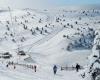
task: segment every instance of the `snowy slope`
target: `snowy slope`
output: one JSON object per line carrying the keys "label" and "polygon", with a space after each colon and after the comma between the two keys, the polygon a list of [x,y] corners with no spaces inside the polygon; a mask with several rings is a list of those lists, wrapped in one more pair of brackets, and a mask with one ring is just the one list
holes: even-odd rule
{"label": "snowy slope", "polygon": [[[60,68],[62,66],[66,66],[66,65],[70,66],[74,65],[75,67],[76,63],[79,63],[83,67],[89,64],[88,56],[92,53],[92,46],[94,49],[94,44],[93,40],[95,35],[94,32],[99,29],[100,21],[99,22],[100,16],[100,10],[88,9],[87,10],[81,9],[72,10],[68,9],[58,9],[51,11],[52,10],[43,11],[31,9],[25,9],[23,10],[16,10],[10,11],[12,12],[7,11],[0,13],[0,55],[1,55],[5,52],[10,52],[12,56],[10,59],[6,59],[0,58],[0,75],[1,79],[0,80],[46,80],[54,80],[52,79],[59,80],[85,80],[81,78],[80,74],[75,72],[76,71],[61,71]],[[87,48],[83,48],[82,46],[78,46],[77,48],[72,47],[71,45],[72,49],[70,51],[66,50],[71,43],[75,45],[79,44],[79,39],[82,39],[86,40],[81,43],[80,41],[80,45],[85,43],[87,44]],[[53,75],[52,67],[53,67],[55,63],[58,67],[58,71],[56,76]],[[27,65],[36,65],[38,66],[37,70],[36,74],[33,69],[27,67]],[[18,50],[24,50],[26,54],[25,56],[20,56],[17,54]],[[7,68],[6,66],[9,61],[12,61],[17,64],[12,65],[11,65]],[[13,69],[14,65],[16,66],[16,69]],[[93,39],[92,41],[90,40]]]}

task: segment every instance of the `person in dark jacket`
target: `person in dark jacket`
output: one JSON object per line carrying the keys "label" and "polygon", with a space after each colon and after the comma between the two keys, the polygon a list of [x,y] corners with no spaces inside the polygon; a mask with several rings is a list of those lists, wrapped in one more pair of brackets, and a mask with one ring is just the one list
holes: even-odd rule
{"label": "person in dark jacket", "polygon": [[34,69],[35,73],[37,71],[37,67],[38,66],[34,65]]}
{"label": "person in dark jacket", "polygon": [[53,68],[54,76],[57,72],[57,66],[55,64]]}
{"label": "person in dark jacket", "polygon": [[7,63],[6,67],[10,66],[8,65]]}
{"label": "person in dark jacket", "polygon": [[16,66],[14,64],[14,69],[16,69]]}
{"label": "person in dark jacket", "polygon": [[80,68],[80,66],[77,62],[76,67],[76,71],[78,72]]}

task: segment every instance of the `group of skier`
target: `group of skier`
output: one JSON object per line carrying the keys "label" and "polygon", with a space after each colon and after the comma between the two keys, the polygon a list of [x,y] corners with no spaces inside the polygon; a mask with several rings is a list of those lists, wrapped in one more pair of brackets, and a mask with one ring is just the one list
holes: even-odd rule
{"label": "group of skier", "polygon": [[[53,70],[54,76],[56,74],[58,69],[57,65],[54,65]],[[75,67],[77,73],[78,71],[79,73],[79,69],[81,69],[81,66],[77,63]]]}
{"label": "group of skier", "polygon": [[[54,75],[56,75],[58,70],[58,66],[56,65],[53,66],[53,71]],[[11,62],[6,65],[7,69],[10,65],[13,65],[13,68],[16,69],[16,65],[12,62]],[[77,73],[79,71],[80,67],[81,66],[77,63],[75,67]],[[35,70],[33,71],[36,72],[37,72],[37,65],[35,65],[30,68]]]}
{"label": "group of skier", "polygon": [[[6,65],[7,69],[11,64],[13,66],[13,70],[14,68],[15,70],[17,65],[12,62],[10,62]],[[35,71],[33,72],[37,72],[37,65],[31,65],[31,67],[29,67]],[[27,68],[29,68],[28,65]]]}

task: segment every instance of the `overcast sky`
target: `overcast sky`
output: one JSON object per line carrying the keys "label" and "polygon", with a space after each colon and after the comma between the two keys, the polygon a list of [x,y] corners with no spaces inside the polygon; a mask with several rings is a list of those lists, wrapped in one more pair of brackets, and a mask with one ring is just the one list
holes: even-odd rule
{"label": "overcast sky", "polygon": [[71,5],[82,5],[95,4],[100,4],[100,0],[0,0],[0,7],[5,7],[9,6],[15,8],[51,8],[49,7],[53,8],[51,7],[57,7]]}

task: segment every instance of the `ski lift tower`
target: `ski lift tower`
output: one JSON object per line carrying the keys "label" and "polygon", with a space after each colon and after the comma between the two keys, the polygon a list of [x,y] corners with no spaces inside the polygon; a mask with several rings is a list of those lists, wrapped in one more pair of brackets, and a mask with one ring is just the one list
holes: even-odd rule
{"label": "ski lift tower", "polygon": [[12,25],[10,26],[13,26],[13,20],[11,10],[9,6],[8,5],[9,14],[10,12],[11,23]]}
{"label": "ski lift tower", "polygon": [[11,9],[12,8],[8,7],[9,13],[10,15],[11,25],[13,29],[12,28],[13,32],[12,30],[13,34],[14,35],[15,35],[15,31],[16,33],[15,28],[13,25],[13,19]]}

